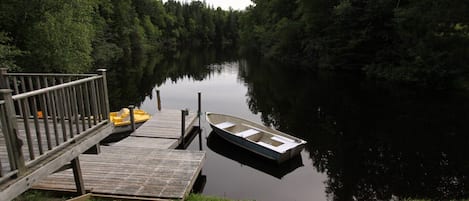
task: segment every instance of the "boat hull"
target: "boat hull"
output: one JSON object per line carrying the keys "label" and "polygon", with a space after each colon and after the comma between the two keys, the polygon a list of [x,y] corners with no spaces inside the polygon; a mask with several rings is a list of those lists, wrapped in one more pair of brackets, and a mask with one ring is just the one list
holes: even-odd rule
{"label": "boat hull", "polygon": [[282,163],[276,164],[275,165],[275,161],[260,155],[252,152],[246,149],[236,145],[230,142],[219,136],[216,132],[212,131],[207,138],[207,147],[216,153],[226,158],[237,162],[243,165],[248,166],[252,168],[272,176],[279,179],[292,172],[298,168],[304,166],[301,155],[297,155],[290,159]]}
{"label": "boat hull", "polygon": [[[297,155],[301,152],[304,147],[305,143],[301,143],[296,146],[289,149],[282,153],[268,148],[257,143],[253,141],[238,136],[219,128],[209,121],[209,123],[215,133],[227,141],[232,143],[240,147],[255,153],[272,160],[276,161],[277,163],[281,163]],[[267,127],[262,129],[268,129]],[[285,135],[287,134],[282,134]]]}

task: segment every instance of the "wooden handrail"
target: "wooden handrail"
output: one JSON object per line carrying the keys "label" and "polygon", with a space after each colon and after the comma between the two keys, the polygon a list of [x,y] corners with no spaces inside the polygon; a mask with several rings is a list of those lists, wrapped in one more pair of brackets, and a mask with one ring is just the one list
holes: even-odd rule
{"label": "wooden handrail", "polygon": [[[69,148],[79,146],[80,153],[73,153],[74,158],[90,147],[91,143],[97,143],[110,132],[102,130],[110,128],[109,119],[109,104],[105,69],[100,69],[98,74],[51,74],[29,73],[7,73],[5,69],[0,69],[0,90],[0,117],[1,129],[8,155],[8,159],[1,159],[0,165],[0,186],[7,185],[7,181],[16,180],[23,182],[18,189],[14,190],[8,185],[8,196],[15,196],[29,188],[29,184],[25,186],[29,177],[42,177],[47,176],[40,167],[55,166],[69,161],[59,161],[51,164],[51,160],[55,157],[68,157],[58,155],[63,152],[70,152]],[[76,144],[87,141],[83,146]],[[0,193],[5,193],[2,188]]]}
{"label": "wooden handrail", "polygon": [[52,73],[48,74],[34,73],[6,73],[7,76],[38,76],[45,77],[43,76],[56,77],[89,77],[96,76],[99,74],[56,74]]}
{"label": "wooden handrail", "polygon": [[[18,174],[24,173],[26,169],[43,160],[55,150],[59,150],[73,142],[83,132],[91,128],[104,124],[108,124],[109,103],[107,99],[107,90],[105,70],[100,70],[98,74],[50,74],[28,73],[1,73],[2,83],[3,87],[9,87],[7,76],[16,76],[16,78],[9,80],[14,82],[22,80],[19,86],[24,93],[12,95],[12,89],[5,89],[3,100],[0,100],[0,108],[4,108],[0,112],[3,133],[8,149],[9,162],[11,170],[6,172],[2,172],[0,176],[2,179],[14,170]],[[41,86],[39,82],[42,78],[35,78],[31,79],[31,76],[39,76],[46,80],[48,76],[55,76],[53,82],[49,81]],[[22,140],[18,139],[18,124],[24,125],[25,139]],[[29,153],[29,158],[18,157],[12,153],[21,153],[22,147],[26,145],[25,153]],[[67,78],[66,76],[78,77],[78,80]],[[36,80],[39,87],[32,87]],[[15,121],[18,117],[23,120],[19,122]],[[47,86],[54,83],[61,83],[53,86]],[[43,147],[42,142],[48,143]],[[49,129],[48,123],[53,127]],[[17,88],[15,92],[20,92]],[[43,128],[45,124],[48,128]],[[25,90],[34,90],[25,92]],[[38,124],[43,121],[42,125]],[[63,83],[64,78],[66,82]]]}
{"label": "wooden handrail", "polygon": [[70,87],[75,85],[82,84],[88,82],[92,80],[96,80],[97,79],[102,78],[102,76],[93,76],[95,77],[90,77],[74,81],[61,84],[33,91],[20,94],[12,96],[13,100],[17,100],[26,98],[37,95],[42,94],[53,91],[66,88],[66,87]]}

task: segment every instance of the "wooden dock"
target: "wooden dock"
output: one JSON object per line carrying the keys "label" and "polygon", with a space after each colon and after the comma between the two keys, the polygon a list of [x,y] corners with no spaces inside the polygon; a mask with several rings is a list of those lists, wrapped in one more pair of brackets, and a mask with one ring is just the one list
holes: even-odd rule
{"label": "wooden dock", "polygon": [[[184,199],[192,188],[200,172],[204,162],[205,152],[182,150],[174,150],[181,142],[182,123],[180,110],[163,110],[158,112],[128,137],[110,146],[101,146],[101,155],[80,155],[80,160],[84,183],[86,190],[96,194],[130,197],[136,199],[140,198],[151,199]],[[32,187],[36,189],[67,191],[76,191],[72,170],[67,170],[51,175]],[[184,137],[188,135],[194,127],[198,115],[192,111],[185,118]]]}
{"label": "wooden dock", "polygon": [[[154,148],[161,149],[173,149],[177,147],[181,142],[181,128],[182,124],[181,117],[181,110],[176,110],[164,109],[154,114],[152,118],[146,122],[128,137],[113,145],[113,146],[136,147]],[[194,125],[198,115],[194,112],[188,112],[190,113],[186,116],[184,137],[187,137]]]}
{"label": "wooden dock", "polygon": [[53,74],[31,73],[8,73],[6,68],[1,68],[0,73],[0,191],[0,200],[11,200],[30,188],[32,184],[43,179],[65,165],[69,165],[77,172],[76,179],[80,180],[78,155],[93,147],[108,135],[112,128],[108,118],[109,112],[106,73],[104,69],[98,70],[98,74]]}
{"label": "wooden dock", "polygon": [[[100,155],[81,155],[80,159],[85,187],[89,192],[100,194],[119,196],[150,198],[179,199],[183,199],[190,191],[201,169],[205,156],[204,152],[179,150],[164,150],[145,148],[133,148],[125,147],[103,146]],[[76,191],[72,170],[67,170],[52,175],[33,187],[37,189],[42,189],[62,191]]]}

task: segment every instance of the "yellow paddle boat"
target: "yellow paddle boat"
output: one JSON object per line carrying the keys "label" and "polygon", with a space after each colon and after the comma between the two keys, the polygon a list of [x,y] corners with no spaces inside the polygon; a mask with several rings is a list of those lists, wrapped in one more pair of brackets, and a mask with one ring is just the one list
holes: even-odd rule
{"label": "yellow paddle boat", "polygon": [[[122,108],[120,111],[116,112],[111,112],[110,115],[110,119],[113,123],[115,127],[126,126],[130,125],[131,124],[130,119],[130,110],[127,108]],[[151,118],[151,115],[144,111],[145,110],[138,109],[134,109],[134,115],[135,125],[143,123]]]}
{"label": "yellow paddle boat", "polygon": [[[114,126],[112,133],[102,141],[106,143],[119,141],[120,140],[128,136],[129,136],[132,131],[131,127],[130,114],[130,110],[127,108],[123,108],[119,111],[115,112],[111,112],[109,117],[111,122],[115,125]],[[135,109],[133,110],[134,114],[135,128],[137,128],[143,124],[145,122],[151,118],[151,117],[152,116],[143,110],[139,109]]]}

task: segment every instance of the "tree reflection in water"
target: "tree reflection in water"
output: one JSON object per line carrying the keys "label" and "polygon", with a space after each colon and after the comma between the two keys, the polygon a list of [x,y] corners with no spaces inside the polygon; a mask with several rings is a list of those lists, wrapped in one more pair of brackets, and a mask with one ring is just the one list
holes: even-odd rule
{"label": "tree reflection in water", "polygon": [[468,151],[469,141],[469,97],[455,92],[442,92],[385,85],[363,79],[359,75],[341,74],[330,72],[321,72],[301,73],[286,67],[274,66],[262,60],[248,60],[240,65],[240,76],[248,84],[248,104],[253,113],[261,113],[263,122],[285,132],[292,133],[308,141],[307,149],[318,172],[325,172],[328,176],[326,193],[333,200],[388,200],[392,198],[423,198],[439,200],[467,198],[469,190],[469,155]]}
{"label": "tree reflection in water", "polygon": [[[469,197],[469,134],[469,97],[460,93],[425,90],[384,84],[363,79],[360,75],[342,74],[331,72],[304,72],[283,66],[274,65],[258,58],[249,58],[239,62],[239,78],[248,88],[247,101],[252,113],[261,113],[263,122],[285,132],[293,134],[308,141],[307,148],[316,171],[327,174],[326,191],[331,200],[383,200],[407,198],[419,198],[441,200],[465,198]],[[226,51],[205,50],[201,51],[188,51],[167,55],[151,55],[136,57],[132,60],[122,60],[111,69],[109,75],[109,85],[112,110],[132,104],[139,105],[147,95],[151,96],[153,87],[162,85],[168,79],[174,82],[181,78],[188,77],[197,80],[203,80],[222,67],[222,63],[240,59],[234,51],[226,55]]]}
{"label": "tree reflection in water", "polygon": [[236,49],[227,49],[223,50],[211,48],[207,49],[199,49],[183,50],[175,52],[169,52],[164,54],[158,53],[147,53],[136,56],[124,57],[114,64],[111,65],[108,75],[108,83],[110,102],[110,107],[112,111],[117,110],[132,104],[138,106],[144,101],[147,96],[152,97],[152,89],[156,86],[160,86],[168,79],[175,83],[179,79],[186,77],[190,77],[195,80],[202,80],[206,78],[215,71],[222,66],[212,64],[220,64],[238,59]]}

